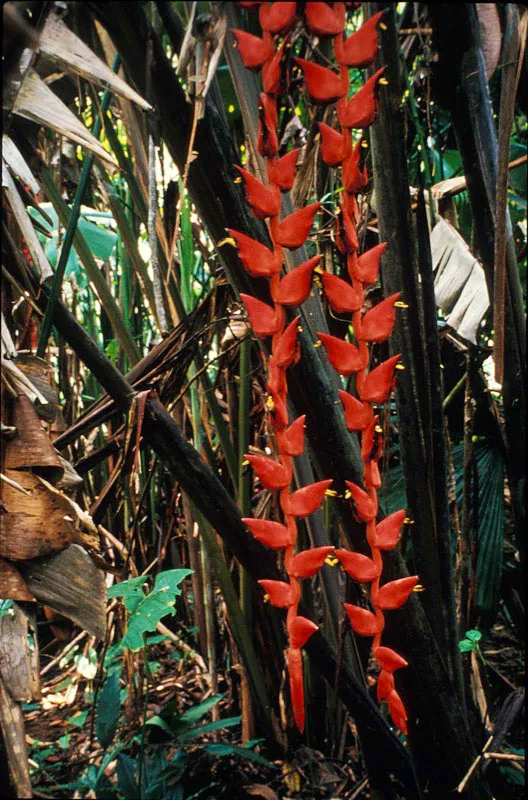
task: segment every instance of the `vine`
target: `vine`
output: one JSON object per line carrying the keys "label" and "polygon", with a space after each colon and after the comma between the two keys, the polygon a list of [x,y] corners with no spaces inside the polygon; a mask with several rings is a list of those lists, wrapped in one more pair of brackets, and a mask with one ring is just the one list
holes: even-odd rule
{"label": "vine", "polygon": [[[265,489],[277,491],[285,523],[249,518],[243,520],[255,537],[269,547],[283,552],[288,581],[259,580],[273,606],[287,609],[288,648],[286,654],[293,711],[298,729],[303,732],[305,719],[302,648],[318,626],[297,612],[301,596],[300,580],[315,575],[335,548],[329,546],[312,548],[296,553],[297,521],[318,509],[332,481],[320,481],[290,492],[294,457],[304,452],[304,416],[288,422],[286,370],[300,358],[297,337],[299,316],[287,325],[285,307],[302,305],[311,291],[313,276],[316,271],[329,304],[335,314],[350,314],[357,345],[326,333],[317,334],[331,364],[342,377],[356,376],[357,398],[345,391],[339,391],[348,430],[360,433],[364,488],[346,480],[346,498],[352,500],[355,517],[366,524],[366,534],[371,553],[370,557],[344,549],[334,550],[348,576],[361,583],[370,583],[370,596],[373,612],[355,605],[343,604],[355,633],[373,637],[373,655],[380,667],[377,689],[378,701],[386,700],[394,724],[405,734],[407,715],[392,674],[408,663],[391,648],[381,645],[385,611],[402,606],[419,580],[415,575],[381,585],[382,551],[396,547],[406,514],[402,509],[376,524],[381,479],[378,464],[383,448],[382,431],[373,406],[386,402],[393,388],[399,356],[395,355],[370,369],[370,346],[388,340],[393,329],[399,292],[388,297],[364,313],[365,288],[377,281],[385,242],[359,255],[357,195],[366,188],[369,181],[366,166],[361,164],[361,139],[354,143],[352,130],[367,128],[373,123],[377,114],[379,85],[384,82],[382,67],[349,99],[349,68],[362,69],[372,64],[377,54],[377,26],[381,23],[382,12],[368,19],[357,31],[346,37],[346,6],[358,7],[359,3],[289,2],[240,2],[242,7],[258,9],[262,38],[233,28],[243,63],[250,70],[261,71],[263,91],[259,97],[258,151],[266,161],[268,186],[238,166],[248,203],[257,219],[268,220],[272,249],[240,232],[229,230],[238,247],[240,258],[248,274],[269,279],[272,306],[249,295],[241,295],[255,335],[272,338],[268,367],[268,406],[278,454],[277,459],[255,455],[246,456]],[[295,250],[305,243],[320,205],[317,201],[279,220],[282,192],[292,190],[299,149],[294,149],[279,157],[277,99],[288,89],[291,31],[299,21],[313,36],[332,38],[339,72],[301,58],[294,58],[314,104],[337,103],[339,130],[319,122],[321,159],[330,167],[340,169],[343,196],[335,232],[336,246],[346,262],[349,282],[320,268],[320,255],[310,259],[281,278],[285,248]]]}

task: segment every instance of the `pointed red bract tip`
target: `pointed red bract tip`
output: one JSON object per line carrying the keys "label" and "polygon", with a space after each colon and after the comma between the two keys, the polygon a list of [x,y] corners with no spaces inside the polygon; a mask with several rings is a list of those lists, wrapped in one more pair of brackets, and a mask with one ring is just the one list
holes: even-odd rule
{"label": "pointed red bract tip", "polygon": [[290,691],[292,707],[295,721],[298,728],[301,733],[304,731],[305,719],[304,692],[303,667],[302,654],[300,649],[291,647],[286,651],[286,657],[290,682]]}
{"label": "pointed red bract tip", "polygon": [[386,242],[375,246],[362,254],[352,265],[352,277],[366,285],[374,284],[378,278],[381,258],[387,246]]}
{"label": "pointed red bract tip", "polygon": [[278,244],[289,249],[296,249],[302,246],[306,240],[310,232],[313,222],[316,213],[321,205],[320,201],[309,205],[287,216],[278,224],[275,239]]}
{"label": "pointed red bract tip", "polygon": [[380,632],[380,624],[375,614],[358,606],[344,603],[344,607],[353,629],[356,633],[362,636],[374,636]]}
{"label": "pointed red bract tip", "polygon": [[376,526],[372,544],[382,550],[391,550],[397,545],[400,535],[402,526],[406,516],[406,510],[400,510],[388,516],[384,519]]}
{"label": "pointed red bract tip", "polygon": [[264,91],[268,94],[276,96],[285,92],[288,85],[288,75],[282,65],[282,60],[285,48],[289,43],[290,36],[288,35],[283,41],[281,45],[273,56],[264,66],[262,72],[262,83]]}
{"label": "pointed red bract tip", "polygon": [[327,272],[322,272],[321,277],[325,294],[330,305],[335,313],[352,313],[360,310],[363,304],[363,292],[357,290],[350,284],[338,277]]}
{"label": "pointed red bract tip", "polygon": [[361,338],[366,341],[380,343],[387,340],[391,336],[395,321],[395,310],[394,305],[399,298],[401,293],[397,292],[387,297],[370,310],[362,317],[361,324]]}
{"label": "pointed red bract tip", "polygon": [[321,142],[320,149],[321,157],[324,163],[331,167],[336,167],[341,164],[345,156],[345,144],[343,135],[333,128],[322,122],[317,123],[321,134]]}
{"label": "pointed red bract tip", "polygon": [[366,367],[368,357],[368,353],[364,356],[357,347],[336,337],[318,332],[318,336],[326,350],[329,361],[337,372],[346,377],[358,372]]}
{"label": "pointed red bract tip", "polygon": [[408,662],[400,655],[390,648],[382,646],[380,646],[374,649],[373,654],[374,657],[382,669],[388,672],[392,673],[396,670],[408,666]]}
{"label": "pointed red bract tip", "polygon": [[318,509],[324,498],[326,491],[333,482],[331,479],[310,484],[299,489],[291,494],[287,499],[284,510],[287,513],[300,518],[304,518]]}
{"label": "pointed red bract tip", "polygon": [[373,414],[372,408],[370,404],[364,403],[350,394],[343,390],[339,390],[339,395],[344,407],[345,422],[349,431],[357,431],[365,429],[369,425],[372,420]]}
{"label": "pointed red bract tip", "polygon": [[291,478],[291,471],[278,462],[265,456],[251,455],[244,455],[245,459],[249,461],[262,484],[267,490],[277,490],[289,485]]}
{"label": "pointed red bract tip", "polygon": [[379,702],[387,698],[390,693],[394,690],[395,683],[393,674],[382,669],[378,677],[377,688],[377,698]]}
{"label": "pointed red bract tip", "polygon": [[362,521],[367,522],[374,518],[376,512],[376,508],[373,501],[366,492],[354,483],[345,480],[345,482],[351,494],[357,517]]}
{"label": "pointed red bract tip", "polygon": [[337,549],[334,554],[340,561],[344,569],[350,577],[360,583],[370,582],[378,578],[381,572],[372,559],[362,554],[343,549]]}
{"label": "pointed red bract tip", "polygon": [[334,102],[345,95],[348,89],[348,75],[344,73],[338,75],[331,70],[307,60],[295,57],[295,61],[302,70],[304,75],[307,89],[313,102],[323,104]]}
{"label": "pointed red bract tip", "polygon": [[259,11],[259,19],[260,25],[263,30],[273,34],[285,33],[292,27],[296,16],[296,2],[265,2],[261,4]]}
{"label": "pointed red bract tip", "polygon": [[[343,31],[345,22],[345,15],[342,13],[337,13],[325,2],[306,2],[304,5],[304,11],[306,23],[309,30],[318,36],[324,37],[329,36],[335,36]],[[338,3],[337,6],[343,6],[343,3]]]}
{"label": "pointed red bract tip", "polygon": [[268,188],[250,173],[236,164],[235,168],[239,172],[243,179],[246,199],[256,217],[261,220],[271,216],[275,216],[279,214],[281,205],[280,193],[276,187]]}
{"label": "pointed red bract tip", "polygon": [[252,329],[256,335],[263,338],[272,335],[278,330],[279,322],[274,308],[250,295],[242,294],[240,296],[245,306]]}
{"label": "pointed red bract tip", "polygon": [[282,192],[289,191],[293,188],[297,161],[301,148],[294,148],[278,159],[269,162],[268,167],[270,183],[276,184]]}
{"label": "pointed red bract tip", "polygon": [[265,593],[268,593],[270,604],[275,607],[286,608],[290,606],[292,602],[292,589],[289,583],[280,581],[263,579],[258,581]]}
{"label": "pointed red bract tip", "polygon": [[378,101],[379,81],[385,71],[385,67],[381,67],[348,102],[338,109],[338,115],[339,121],[342,127],[351,128],[365,128],[370,126],[375,120],[378,108]]}
{"label": "pointed red bract tip", "polygon": [[334,550],[334,546],[321,546],[323,547],[312,548],[301,552],[295,555],[290,572],[292,576],[303,579],[311,577],[319,571],[330,553]]}
{"label": "pointed red bract tip", "polygon": [[295,420],[286,430],[278,434],[278,443],[280,451],[290,456],[295,457],[301,455],[304,449],[304,429],[306,416],[302,415]]}
{"label": "pointed red bract tip", "polygon": [[263,38],[250,34],[243,30],[232,28],[231,31],[237,40],[238,48],[244,66],[248,69],[255,71],[259,70],[264,64],[269,59],[273,56],[274,51],[273,40],[270,34],[265,32]]}
{"label": "pointed red bract tip", "polygon": [[348,67],[363,68],[369,65],[375,60],[378,48],[378,44],[376,27],[384,12],[382,11],[367,20],[357,31],[347,38],[337,37],[334,42],[334,50],[337,61],[342,64]]}
{"label": "pointed red bract tip", "polygon": [[394,373],[396,365],[401,355],[397,354],[383,362],[368,374],[364,380],[358,380],[358,393],[363,401],[367,402],[380,404],[385,402],[388,398],[392,389],[394,378]]}
{"label": "pointed red bract tip", "polygon": [[256,277],[269,277],[280,272],[282,261],[281,257],[261,243],[242,233],[228,228],[228,232],[235,240],[239,250],[239,256],[244,266],[248,273]]}
{"label": "pointed red bract tip", "polygon": [[261,157],[271,157],[276,156],[279,148],[278,136],[277,133],[278,117],[275,98],[262,92],[259,96],[258,109],[259,116],[257,140],[257,148]]}
{"label": "pointed red bract tip", "polygon": [[242,521],[249,529],[256,539],[266,546],[272,549],[279,550],[284,549],[293,543],[292,535],[286,526],[274,521],[243,517]]}
{"label": "pointed red bract tip", "polygon": [[273,349],[273,355],[277,366],[282,369],[286,369],[294,362],[298,348],[297,339],[297,330],[300,318],[298,315],[286,328]]}
{"label": "pointed red bract tip", "polygon": [[387,583],[379,589],[379,605],[382,610],[391,610],[399,608],[405,603],[418,582],[418,576],[410,576]]}
{"label": "pointed red bract tip", "polygon": [[288,631],[290,646],[295,649],[299,649],[303,647],[311,636],[318,630],[318,626],[310,620],[302,616],[296,616],[288,625]]}
{"label": "pointed red bract tip", "polygon": [[274,301],[282,305],[293,306],[298,306],[304,303],[310,292],[312,284],[312,275],[314,270],[321,261],[321,256],[316,256],[295,268],[284,277],[280,282],[275,292]]}

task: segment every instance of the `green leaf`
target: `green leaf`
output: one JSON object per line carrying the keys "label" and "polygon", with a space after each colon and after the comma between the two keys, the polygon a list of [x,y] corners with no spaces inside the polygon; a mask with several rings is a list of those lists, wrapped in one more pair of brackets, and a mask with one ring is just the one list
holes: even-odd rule
{"label": "green leaf", "polygon": [[135,800],[139,795],[136,775],[137,773],[137,765],[136,760],[123,753],[119,753],[117,763],[117,772],[118,788],[120,792],[124,796],[125,800]]}
{"label": "green leaf", "polygon": [[463,639],[458,643],[458,647],[460,651],[460,652],[464,653],[465,652],[469,652],[475,649],[475,643],[468,639]]}
{"label": "green leaf", "polygon": [[72,725],[81,729],[83,728],[88,715],[88,710],[84,711],[80,711],[68,718],[67,722]]}
{"label": "green leaf", "polygon": [[116,731],[120,713],[120,694],[119,675],[115,672],[105,682],[98,698],[95,730],[97,738],[102,747],[106,749],[112,742]]}
{"label": "green leaf", "polygon": [[14,612],[10,609],[12,609],[14,605],[14,601],[10,599],[6,600],[0,600],[0,619],[7,615],[12,615]]}
{"label": "green leaf", "polygon": [[481,640],[482,636],[481,632],[477,630],[470,630],[465,632],[465,635],[467,639],[476,644],[477,643]]}
{"label": "green leaf", "polygon": [[170,736],[173,737],[174,733],[169,726],[158,714],[145,721],[145,726],[158,727]]}
{"label": "green leaf", "polygon": [[174,614],[175,597],[181,594],[180,585],[183,579],[191,574],[192,570],[180,569],[164,571],[157,576],[152,590],[146,597],[142,591],[139,581],[145,582],[145,576],[125,582],[129,584],[124,593],[119,592],[115,595],[123,594],[124,602],[131,614],[129,619],[127,631],[122,641],[123,645],[133,651],[140,650],[144,646],[143,634],[154,631],[159,621],[169,614]]}
{"label": "green leaf", "polygon": [[[201,703],[189,709],[181,715],[176,717],[171,720],[171,728],[176,734],[188,729],[204,716],[222,699],[223,695],[214,695]],[[170,702],[163,710],[163,716],[172,715],[175,703]]]}
{"label": "green leaf", "polygon": [[223,729],[240,725],[241,719],[240,715],[235,717],[227,718],[204,724],[193,728],[178,735],[178,742],[182,744],[198,737],[204,734]]}
{"label": "green leaf", "polygon": [[268,767],[272,766],[269,761],[253,751],[246,748],[224,743],[211,743],[203,745],[203,749],[215,756],[236,755],[262,765]]}

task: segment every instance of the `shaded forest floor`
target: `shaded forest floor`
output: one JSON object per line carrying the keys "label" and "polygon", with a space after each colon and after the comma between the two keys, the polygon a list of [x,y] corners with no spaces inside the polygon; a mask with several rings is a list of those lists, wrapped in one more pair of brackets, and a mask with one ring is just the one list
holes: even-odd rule
{"label": "shaded forest floor", "polygon": [[[182,658],[172,641],[160,641],[149,648],[149,663],[152,675],[147,698],[134,692],[122,693],[122,713],[116,739],[123,752],[138,755],[144,747],[145,770],[153,769],[153,786],[161,765],[181,761],[180,769],[173,770],[162,789],[154,789],[151,796],[187,800],[201,798],[243,800],[250,798],[269,800],[293,798],[333,798],[346,800],[371,797],[358,749],[353,744],[354,738],[349,732],[344,760],[337,759],[302,744],[287,754],[269,750],[262,739],[249,742],[250,759],[240,753],[240,726],[236,724],[217,731],[205,732],[188,744],[168,734],[157,722],[168,705],[179,718],[212,695],[205,677],[196,666]],[[36,797],[116,797],[118,758],[109,749],[105,752],[98,742],[95,730],[96,677],[92,680],[82,676],[72,652],[60,661],[60,654],[65,645],[55,641],[45,655],[57,662],[42,679],[42,703],[27,704],[25,713],[28,742]],[[483,638],[478,673],[481,682],[470,679],[476,701],[482,703],[487,696],[492,720],[512,694],[524,685],[524,649],[502,610],[489,636]],[[218,677],[218,690],[223,698],[201,721],[233,719],[235,670]],[[523,797],[524,761],[503,759],[498,764],[504,779],[504,798]],[[501,748],[501,753],[524,755],[524,727],[522,714],[514,720]],[[149,719],[142,742],[142,719]],[[137,667],[125,661],[125,671]],[[466,664],[471,669],[471,656],[467,655]]]}

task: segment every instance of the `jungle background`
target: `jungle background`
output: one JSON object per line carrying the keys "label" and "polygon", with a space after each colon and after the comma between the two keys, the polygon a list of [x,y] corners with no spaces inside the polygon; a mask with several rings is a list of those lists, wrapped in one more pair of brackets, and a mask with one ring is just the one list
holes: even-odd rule
{"label": "jungle background", "polygon": [[[244,464],[244,453],[268,453],[264,348],[251,332],[238,294],[264,295],[261,283],[246,274],[225,230],[231,227],[263,240],[266,227],[249,213],[233,164],[255,165],[258,78],[243,68],[230,28],[259,32],[255,14],[229,2],[30,2],[3,5],[2,274],[2,488],[0,552],[0,696],[2,797],[190,798],[517,798],[524,792],[524,653],[526,190],[526,9],[515,4],[349,3],[348,30],[385,7],[378,63],[388,65],[378,119],[365,135],[369,183],[359,232],[365,248],[390,239],[381,282],[401,289],[407,308],[398,316],[396,334],[405,370],[382,418],[386,441],[380,496],[386,514],[405,506],[410,517],[397,554],[386,561],[388,574],[399,578],[402,564],[418,574],[423,589],[390,618],[387,634],[410,662],[400,683],[410,718],[409,737],[399,735],[372,698],[372,666],[365,643],[352,634],[341,602],[362,597],[334,565],[306,584],[304,604],[322,631],[306,648],[307,728],[302,737],[293,725],[283,662],[283,614],[265,603],[256,579],[278,575],[275,557],[248,534],[241,516],[275,517],[275,502]],[[302,358],[289,377],[291,403],[307,417],[308,453],[295,460],[298,485],[331,476],[338,484],[358,473],[358,440],[344,428],[335,399],[340,381],[314,342],[316,330],[347,333],[315,290],[302,309]],[[301,146],[300,166],[289,209],[319,198],[325,210],[302,253],[293,253],[290,267],[319,252],[332,265],[330,226],[340,200],[331,173],[318,158],[318,123],[333,113],[312,104],[298,73],[279,116],[280,153]],[[303,543],[364,549],[364,534],[343,500],[330,498],[299,527]],[[326,42],[304,34],[295,38],[295,54],[326,56]],[[381,285],[371,289],[371,303],[381,298]]]}

